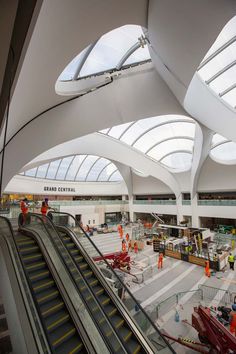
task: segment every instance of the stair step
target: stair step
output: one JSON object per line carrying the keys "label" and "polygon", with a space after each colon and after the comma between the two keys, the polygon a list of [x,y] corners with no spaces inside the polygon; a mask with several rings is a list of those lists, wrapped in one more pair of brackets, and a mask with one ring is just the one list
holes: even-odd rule
{"label": "stair step", "polygon": [[65,308],[63,308],[56,313],[47,318],[45,318],[45,323],[48,331],[50,332],[54,331],[54,330],[70,320],[70,318],[69,314]]}

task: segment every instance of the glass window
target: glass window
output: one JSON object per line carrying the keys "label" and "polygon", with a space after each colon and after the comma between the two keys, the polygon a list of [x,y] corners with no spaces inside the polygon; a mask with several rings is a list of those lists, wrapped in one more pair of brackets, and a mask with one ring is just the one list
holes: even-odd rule
{"label": "glass window", "polygon": [[98,179],[98,181],[103,182],[108,181],[108,179],[113,172],[117,169],[115,165],[113,163],[109,163],[111,164],[107,165],[99,176]]}
{"label": "glass window", "polygon": [[236,157],[236,143],[232,142],[226,142],[212,149],[211,152],[212,157],[222,161],[223,162],[228,162],[232,161],[232,163],[235,163]]}
{"label": "glass window", "polygon": [[79,168],[83,162],[87,155],[79,155],[75,156],[68,169],[67,173],[65,177],[65,180],[69,180],[71,181],[75,180],[76,175],[79,169]]}
{"label": "glass window", "polygon": [[128,50],[137,42],[139,37],[143,35],[142,27],[135,25],[126,25],[111,31],[103,35],[98,41],[89,55],[87,59],[80,72],[79,77],[87,76],[112,69],[116,67],[116,66]]}
{"label": "glass window", "polygon": [[39,165],[36,177],[41,178],[45,178],[46,176],[47,171],[49,164],[45,164],[40,166]]}
{"label": "glass window", "polygon": [[169,140],[162,143],[161,143],[152,149],[147,155],[151,157],[158,161],[168,154],[180,151],[187,151],[192,152],[193,146],[193,142],[192,140],[182,139],[172,139],[174,140]]}
{"label": "glass window", "polygon": [[56,173],[58,168],[61,161],[61,159],[58,160],[54,161],[53,161],[50,163],[47,174],[46,178],[51,179],[55,179]]}
{"label": "glass window", "polygon": [[120,125],[112,127],[111,130],[110,130],[108,135],[113,137],[117,139],[119,139],[122,134],[128,127],[132,125],[132,121],[131,123],[127,123]]}
{"label": "glass window", "polygon": [[86,177],[90,169],[95,162],[99,157],[91,155],[90,155],[85,158],[80,167],[78,173],[76,177],[76,181],[85,181],[86,179]]}
{"label": "glass window", "polygon": [[122,180],[122,177],[119,171],[117,170],[109,177],[109,181],[112,182],[117,182]]}
{"label": "glass window", "polygon": [[141,47],[138,48],[135,52],[130,55],[123,65],[128,65],[144,61],[150,59],[151,59],[148,47],[146,44],[143,48]]}
{"label": "glass window", "polygon": [[192,154],[177,152],[167,156],[161,160],[161,163],[165,165],[167,167],[172,169],[176,169],[185,171],[190,169],[191,168],[192,160]]}
{"label": "glass window", "polygon": [[64,180],[65,176],[71,161],[72,161],[73,157],[74,156],[71,156],[63,158],[60,164],[58,171],[56,175],[56,180]]}
{"label": "glass window", "polygon": [[109,161],[107,159],[103,158],[99,158],[93,166],[89,173],[87,177],[87,181],[96,181],[100,173],[102,172],[103,168],[109,164]]}
{"label": "glass window", "polygon": [[35,177],[37,171],[37,167],[34,168],[27,171],[25,171],[25,176],[34,177]]}
{"label": "glass window", "polygon": [[87,48],[86,48],[77,56],[68,64],[59,77],[58,80],[63,81],[72,80],[76,71],[82,60],[86,51],[87,51]]}

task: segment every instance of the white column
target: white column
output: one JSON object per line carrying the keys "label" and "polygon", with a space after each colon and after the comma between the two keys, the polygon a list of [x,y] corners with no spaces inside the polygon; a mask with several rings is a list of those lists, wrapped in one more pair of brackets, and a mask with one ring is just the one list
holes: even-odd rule
{"label": "white column", "polygon": [[179,226],[179,224],[183,219],[183,215],[182,200],[182,194],[181,192],[177,198],[176,196],[176,201],[177,217],[177,223]]}
{"label": "white column", "polygon": [[134,201],[133,195],[129,195],[129,209],[130,221],[132,222],[134,221],[134,217],[133,204],[133,199]]}
{"label": "white column", "polygon": [[192,215],[192,227],[194,227],[199,228],[200,226],[200,219],[198,213],[198,205],[197,200],[198,202],[198,196],[196,193],[195,195],[191,201]]}

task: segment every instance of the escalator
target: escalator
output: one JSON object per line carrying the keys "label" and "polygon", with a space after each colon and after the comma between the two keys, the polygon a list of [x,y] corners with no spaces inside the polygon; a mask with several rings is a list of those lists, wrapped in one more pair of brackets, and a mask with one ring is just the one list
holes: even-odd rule
{"label": "escalator", "polygon": [[[112,333],[106,331],[105,320],[96,314],[97,307],[90,306],[91,293],[95,296],[98,302],[103,309],[106,316],[110,321],[127,353],[135,354],[147,352],[144,343],[148,342],[150,346],[148,352],[159,353],[176,353],[167,341],[161,334],[145,313],[144,311],[136,301],[131,294],[131,300],[135,309],[139,311],[139,316],[140,322],[145,322],[147,329],[146,333],[149,334],[149,340],[144,334],[142,330],[139,332],[136,324],[127,312],[122,303],[107,284],[105,279],[97,267],[84,248],[82,244],[71,228],[60,225],[59,219],[65,220],[65,217],[61,219],[57,217],[68,215],[73,220],[76,230],[81,232],[76,224],[75,220],[70,214],[51,212],[50,217],[57,226],[58,233],[63,243],[73,260],[73,265],[76,265],[80,272],[81,277],[77,279],[77,284],[80,292],[94,316],[95,320],[104,332],[106,336]],[[93,243],[90,238],[85,235],[88,239],[90,244],[94,248],[96,253],[100,256],[102,255]],[[121,286],[125,288],[116,273],[112,270]],[[139,335],[141,331],[143,340]],[[85,280],[87,286],[83,285]],[[130,293],[127,287],[126,290]]]}
{"label": "escalator", "polygon": [[48,340],[52,353],[61,354],[68,353],[72,354],[79,353],[88,353],[84,345],[79,332],[73,321],[57,285],[50,270],[42,251],[34,238],[18,233],[14,235],[18,250],[29,286],[31,290],[33,298],[35,299],[36,307]]}

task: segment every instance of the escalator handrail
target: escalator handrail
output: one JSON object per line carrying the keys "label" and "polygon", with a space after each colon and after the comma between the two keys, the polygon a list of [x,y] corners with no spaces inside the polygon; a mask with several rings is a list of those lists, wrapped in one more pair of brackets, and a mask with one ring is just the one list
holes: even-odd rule
{"label": "escalator handrail", "polygon": [[112,272],[116,279],[117,277],[119,281],[122,285],[122,286],[132,299],[136,305],[148,320],[151,324],[154,329],[156,330],[168,347],[172,352],[173,353],[175,353],[174,349],[172,348],[170,344],[158,328],[154,323],[146,312],[141,305],[141,304],[138,303],[136,299],[125,284],[123,282],[118,275],[106,260],[101,252],[95,244],[83,229],[74,216],[68,213],[64,212],[61,212],[51,211],[47,214],[61,214],[66,215],[70,217],[74,220],[76,226],[78,226],[84,235],[94,247],[108,267]]}
{"label": "escalator handrail", "polygon": [[[41,214],[33,213],[28,213],[29,216],[31,216],[35,217],[40,220],[44,228],[46,233],[49,237],[54,246],[54,248],[64,265],[66,271],[74,285],[77,289],[79,294],[80,293],[77,285],[72,275],[69,270],[67,265],[65,261],[61,255],[57,247],[54,242],[53,237],[52,238],[50,232],[45,224],[45,220],[50,223],[50,225],[56,233],[57,237],[70,260],[73,264],[76,269],[78,267],[77,266],[72,257],[65,246],[61,240],[55,227],[51,219],[46,216],[42,216]],[[93,297],[97,305],[98,306],[109,323],[109,324],[114,331],[114,335],[116,336],[118,341],[119,341],[122,348],[126,351],[122,343],[116,333],[114,326],[102,307],[99,303],[94,295],[91,291],[89,286],[87,280],[83,278],[84,279],[90,293]],[[106,345],[110,346],[110,345],[102,332],[101,332],[99,327],[97,325],[97,328],[101,335]],[[37,230],[33,231],[32,232],[32,228],[27,228],[27,224],[25,227],[20,226],[22,230],[30,230],[33,234],[33,232],[37,233]],[[91,316],[92,318],[92,314],[91,314],[89,309],[87,308]],[[80,271],[81,270],[77,269],[80,275],[81,275]],[[80,299],[84,302],[83,298]],[[113,347],[109,349],[113,350]]]}
{"label": "escalator handrail", "polygon": [[[36,336],[43,339],[44,341],[43,347],[48,350],[51,350],[47,352],[52,354],[52,349],[50,343],[45,327],[40,318],[39,313],[39,307],[35,296],[32,288],[28,280],[28,278],[25,272],[21,257],[20,258],[19,253],[17,245],[14,236],[14,232],[11,224],[8,218],[1,216],[0,215],[0,219],[4,219],[4,220],[7,224],[9,228],[11,236],[11,239],[15,248],[16,253],[18,257],[17,266],[21,265],[20,266],[21,270],[21,275],[18,274],[20,274],[19,269],[14,266],[14,267],[17,277],[18,285],[19,283],[20,285],[19,279],[19,275],[21,278],[21,281],[28,301],[30,300],[31,304],[29,304],[30,310],[34,310],[33,317],[33,321],[37,320],[36,328],[38,332],[34,333],[34,330],[33,333],[34,337],[36,340]],[[19,285],[20,291],[22,295],[23,301],[28,312],[27,306],[25,302],[24,296],[23,296],[21,287]],[[30,318],[30,316],[27,312],[27,317]],[[29,321],[32,329],[32,325],[30,320]],[[22,279],[23,275],[24,279]],[[46,338],[46,343],[45,341]]]}

